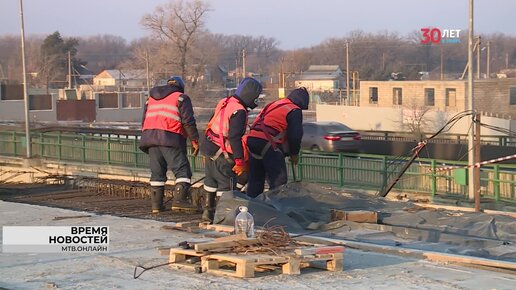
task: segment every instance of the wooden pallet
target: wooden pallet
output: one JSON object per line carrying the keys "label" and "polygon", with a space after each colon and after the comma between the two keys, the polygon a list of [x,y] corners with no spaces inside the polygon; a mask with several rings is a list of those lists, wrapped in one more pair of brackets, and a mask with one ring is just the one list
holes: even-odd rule
{"label": "wooden pallet", "polygon": [[243,278],[248,278],[255,277],[255,272],[265,268],[270,270],[281,267],[281,273],[292,275],[301,274],[301,268],[311,267],[320,268],[331,271],[343,271],[343,253],[333,253],[331,254],[319,254],[299,256],[294,254],[284,255],[276,255],[276,256],[260,254],[256,255],[214,254],[204,256],[201,261],[203,272],[219,275],[224,275]]}
{"label": "wooden pallet", "polygon": [[[171,268],[178,269],[186,269],[194,271],[195,273],[199,273],[204,272],[201,266],[201,261],[206,254],[196,252],[195,250],[189,249],[175,248],[171,248],[169,252],[169,264]],[[190,262],[193,260],[200,260],[196,262]]]}

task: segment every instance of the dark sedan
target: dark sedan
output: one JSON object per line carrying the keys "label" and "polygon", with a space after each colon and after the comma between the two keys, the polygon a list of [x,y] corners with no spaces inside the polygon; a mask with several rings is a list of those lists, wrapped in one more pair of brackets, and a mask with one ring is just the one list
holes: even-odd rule
{"label": "dark sedan", "polygon": [[302,149],[316,151],[339,152],[360,152],[362,144],[361,136],[359,132],[353,130],[342,123],[334,122],[305,122],[303,126],[304,133],[302,141]]}

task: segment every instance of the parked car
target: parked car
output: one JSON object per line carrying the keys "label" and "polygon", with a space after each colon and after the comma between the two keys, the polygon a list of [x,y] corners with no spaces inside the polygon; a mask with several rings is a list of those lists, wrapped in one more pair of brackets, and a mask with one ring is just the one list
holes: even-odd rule
{"label": "parked car", "polygon": [[360,133],[339,122],[305,122],[303,126],[304,133],[301,145],[302,149],[315,151],[338,152],[360,152],[362,146],[362,142]]}

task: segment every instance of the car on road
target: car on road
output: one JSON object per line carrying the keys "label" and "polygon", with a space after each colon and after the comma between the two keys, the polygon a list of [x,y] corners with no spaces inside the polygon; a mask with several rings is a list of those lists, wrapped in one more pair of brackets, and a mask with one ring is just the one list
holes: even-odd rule
{"label": "car on road", "polygon": [[361,152],[362,140],[360,133],[339,122],[304,122],[303,127],[304,132],[301,145],[302,149],[315,151],[336,152]]}

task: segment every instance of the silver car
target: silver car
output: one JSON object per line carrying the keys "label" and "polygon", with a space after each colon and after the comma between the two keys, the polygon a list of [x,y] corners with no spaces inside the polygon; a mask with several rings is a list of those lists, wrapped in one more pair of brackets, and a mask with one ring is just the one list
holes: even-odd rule
{"label": "silver car", "polygon": [[305,122],[303,126],[304,133],[301,145],[302,149],[315,151],[338,152],[360,152],[362,145],[361,136],[359,132],[355,131],[343,124],[338,122]]}

